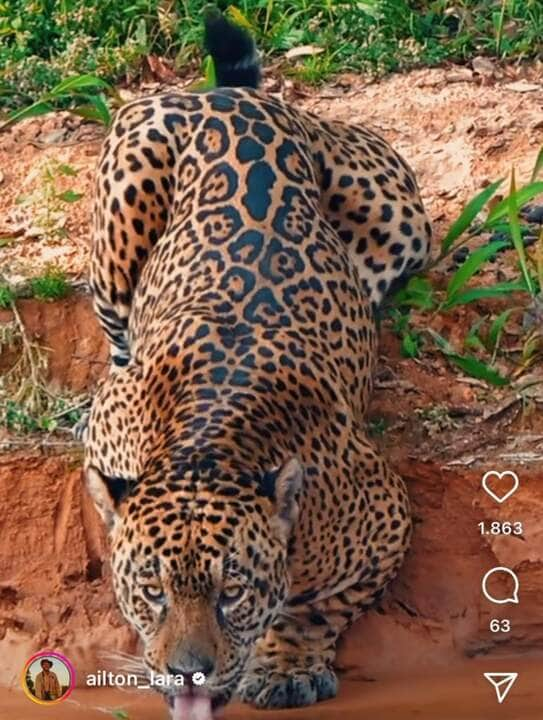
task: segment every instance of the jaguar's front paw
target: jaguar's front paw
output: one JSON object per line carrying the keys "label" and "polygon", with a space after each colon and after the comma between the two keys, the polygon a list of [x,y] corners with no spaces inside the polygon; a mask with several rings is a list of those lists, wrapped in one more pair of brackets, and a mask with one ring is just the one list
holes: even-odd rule
{"label": "jaguar's front paw", "polygon": [[254,668],[244,677],[238,689],[238,694],[243,701],[264,709],[291,708],[305,706],[335,697],[337,693],[338,684],[336,676],[333,670],[324,665],[320,665],[307,669],[294,667],[289,669],[259,668]]}

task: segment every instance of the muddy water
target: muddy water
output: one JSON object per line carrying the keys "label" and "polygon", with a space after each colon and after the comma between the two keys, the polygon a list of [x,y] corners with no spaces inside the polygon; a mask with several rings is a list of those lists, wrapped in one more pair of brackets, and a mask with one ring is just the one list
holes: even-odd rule
{"label": "muddy water", "polygon": [[[538,660],[515,659],[467,661],[453,669],[433,675],[420,674],[396,679],[350,681],[342,683],[340,696],[333,701],[296,711],[259,712],[242,705],[231,705],[224,714],[224,720],[371,720],[540,720],[543,716],[543,657]],[[162,699],[154,695],[128,692],[108,688],[96,690],[76,689],[66,701],[51,708],[35,705],[16,689],[0,691],[0,720],[40,720],[47,717],[56,720],[103,720],[111,715],[111,709],[123,709],[131,720],[169,720]],[[497,702],[495,691],[483,676],[484,672],[519,672],[519,678],[502,705]]]}

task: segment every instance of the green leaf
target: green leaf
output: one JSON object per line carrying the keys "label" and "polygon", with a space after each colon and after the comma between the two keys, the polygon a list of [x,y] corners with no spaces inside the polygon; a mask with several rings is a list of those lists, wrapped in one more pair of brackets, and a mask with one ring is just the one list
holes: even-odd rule
{"label": "green leaf", "polygon": [[65,176],[69,176],[74,177],[78,175],[78,170],[67,164],[60,163],[57,168],[58,173]]}
{"label": "green leaf", "polygon": [[38,101],[27,107],[9,113],[7,121],[0,125],[0,130],[7,128],[10,125],[25,119],[40,116],[48,113],[54,110],[54,108],[49,102]]}
{"label": "green leaf", "polygon": [[428,310],[432,309],[435,305],[434,296],[434,290],[430,281],[426,278],[418,276],[413,276],[408,282],[406,287],[399,291],[394,296],[394,303],[397,305],[403,305]]}
{"label": "green leaf", "polygon": [[502,312],[495,318],[490,327],[487,338],[487,344],[491,352],[493,352],[497,350],[504,328],[513,310],[511,307]]}
{"label": "green leaf", "polygon": [[[534,197],[543,193],[543,182],[539,181],[525,186],[514,192],[514,200],[517,208],[521,208]],[[509,205],[511,198],[511,194],[496,205],[489,214],[484,224],[485,229],[493,226],[495,222],[507,216],[509,211]]]}
{"label": "green leaf", "polygon": [[494,241],[486,245],[476,249],[464,262],[454,274],[449,283],[447,289],[447,297],[445,305],[448,306],[454,301],[455,297],[458,293],[475,273],[499,250],[507,246],[507,242],[502,240],[498,241]]}
{"label": "green leaf", "polygon": [[252,33],[256,35],[256,29],[252,22],[248,18],[243,12],[233,5],[229,5],[227,9],[227,14],[235,23],[248,30]]}
{"label": "green leaf", "polygon": [[444,338],[438,333],[430,328],[428,328],[427,331],[434,341],[439,348],[446,354],[456,353],[455,351],[448,341]]}
{"label": "green leaf", "polygon": [[510,384],[510,380],[502,375],[496,370],[489,365],[472,356],[451,354],[447,356],[454,364],[467,374],[472,377],[483,380],[497,387],[502,387]]}
{"label": "green leaf", "polygon": [[510,384],[510,380],[502,375],[496,370],[487,364],[470,355],[462,355],[456,352],[445,339],[433,330],[429,329],[427,331],[435,341],[437,346],[450,361],[468,375],[485,381],[495,386],[505,386]]}
{"label": "green leaf", "polygon": [[111,715],[118,720],[129,720],[129,716],[127,712],[123,710],[117,709],[113,709],[109,711]]}
{"label": "green leaf", "polygon": [[467,230],[490,199],[496,192],[504,180],[499,180],[486,188],[468,203],[460,215],[450,228],[442,243],[442,253],[446,253],[460,236]]}
{"label": "green leaf", "polygon": [[83,193],[78,193],[72,190],[67,190],[57,195],[57,198],[64,202],[72,203],[78,201],[83,197]]}
{"label": "green leaf", "polygon": [[217,88],[217,82],[216,71],[214,61],[211,55],[207,55],[204,60],[204,73],[205,81],[206,85],[210,88]]}
{"label": "green leaf", "polygon": [[50,432],[54,431],[58,427],[58,423],[56,419],[45,416],[38,419],[38,424],[39,428],[45,431]]}
{"label": "green leaf", "polygon": [[479,335],[479,331],[481,327],[485,321],[485,317],[478,319],[472,326],[469,331],[464,341],[464,345],[466,348],[478,350],[485,350],[485,347]]}
{"label": "green leaf", "polygon": [[532,184],[536,181],[538,176],[540,172],[543,167],[543,146],[539,152],[533,169],[532,174],[530,181]]}
{"label": "green leaf", "polygon": [[47,95],[45,99],[52,99],[67,94],[78,93],[79,91],[91,89],[102,89],[106,90],[110,89],[110,85],[103,80],[95,76],[89,75],[81,75],[66,79],[53,88]]}
{"label": "green leaf", "polygon": [[[521,272],[529,292],[533,296],[535,293],[531,277],[527,265],[525,251],[518,214],[518,205],[517,198],[518,194],[516,190],[515,173],[515,169],[513,166],[511,177],[510,193],[508,199],[508,208],[510,227],[513,244],[516,250],[521,268]],[[543,188],[543,183],[540,183]]]}
{"label": "green leaf", "polygon": [[77,106],[71,111],[75,114],[88,120],[101,123],[107,127],[111,124],[112,119],[110,111],[106,102],[102,95],[97,95],[95,96],[85,96],[89,104],[79,105]]}
{"label": "green leaf", "polygon": [[505,296],[514,292],[525,292],[527,289],[523,281],[516,281],[497,284],[493,286],[472,288],[467,290],[463,293],[458,294],[450,301],[444,303],[443,308],[448,310],[456,306],[464,305],[477,300]]}
{"label": "green leaf", "polygon": [[144,52],[148,52],[149,48],[148,43],[146,22],[145,18],[140,18],[136,26],[136,30],[134,36],[137,44],[140,50]]}
{"label": "green leaf", "polygon": [[9,309],[12,305],[15,300],[16,296],[14,291],[9,285],[5,284],[0,284],[0,308],[5,309]]}
{"label": "green leaf", "polygon": [[410,333],[406,333],[402,338],[401,349],[401,353],[404,357],[413,358],[418,357],[419,353],[419,347],[416,336],[415,336]]}

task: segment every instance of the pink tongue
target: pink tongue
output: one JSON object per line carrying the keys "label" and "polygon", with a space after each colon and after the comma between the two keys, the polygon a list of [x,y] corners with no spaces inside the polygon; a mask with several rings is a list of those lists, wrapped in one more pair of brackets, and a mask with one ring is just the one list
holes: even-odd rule
{"label": "pink tongue", "polygon": [[211,701],[210,697],[202,696],[195,696],[179,695],[175,697],[172,720],[213,720],[211,708]]}

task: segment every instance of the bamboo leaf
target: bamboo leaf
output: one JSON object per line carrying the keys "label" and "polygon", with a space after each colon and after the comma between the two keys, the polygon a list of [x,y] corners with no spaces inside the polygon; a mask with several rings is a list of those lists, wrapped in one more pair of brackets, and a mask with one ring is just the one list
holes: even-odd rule
{"label": "bamboo leaf", "polygon": [[420,309],[429,310],[435,306],[434,297],[434,291],[431,282],[426,278],[415,276],[408,281],[408,285],[394,295],[394,304],[401,305],[420,308]]}
{"label": "bamboo leaf", "polygon": [[469,289],[462,293],[455,295],[453,299],[444,303],[443,308],[448,310],[456,306],[465,305],[475,301],[489,298],[505,296],[514,292],[526,292],[527,289],[523,281],[515,281],[517,282],[502,283],[486,287],[477,287]]}
{"label": "bamboo leaf", "polygon": [[525,250],[521,232],[520,223],[518,215],[518,211],[517,196],[515,174],[515,167],[512,168],[511,179],[510,192],[508,200],[508,208],[510,227],[513,244],[516,250],[519,260],[522,274],[529,292],[533,297],[534,293],[533,283],[527,266]]}
{"label": "bamboo leaf", "polygon": [[110,85],[100,78],[90,75],[81,75],[69,78],[63,81],[53,88],[47,96],[47,99],[52,99],[59,96],[72,93],[76,93],[83,90],[93,89],[101,89],[105,90],[110,89]]}
{"label": "bamboo leaf", "polygon": [[505,326],[513,310],[511,307],[502,312],[495,318],[490,327],[487,338],[487,344],[491,352],[495,352],[497,349]]}
{"label": "bamboo leaf", "polygon": [[460,215],[450,228],[442,243],[442,253],[446,253],[460,236],[467,230],[484,207],[496,192],[504,180],[499,180],[486,188],[468,203]]}
{"label": "bamboo leaf", "polygon": [[484,263],[497,252],[507,246],[507,242],[500,240],[490,243],[475,250],[464,262],[454,274],[449,283],[447,289],[447,297],[446,304],[449,305],[453,302],[457,294]]}
{"label": "bamboo leaf", "polygon": [[107,127],[111,124],[111,114],[103,96],[99,95],[94,96],[86,96],[89,104],[79,105],[70,111],[75,114],[88,120],[101,123]]}
{"label": "bamboo leaf", "polygon": [[[525,186],[514,192],[514,200],[517,208],[521,208],[534,197],[543,193],[543,182],[539,181]],[[489,214],[485,222],[484,227],[489,228],[493,226],[499,220],[507,216],[509,212],[509,205],[511,198],[511,194],[496,205]]]}
{"label": "bamboo leaf", "polygon": [[462,355],[456,352],[445,339],[433,330],[428,329],[428,332],[434,340],[437,346],[447,358],[451,362],[468,375],[485,381],[495,386],[505,386],[510,384],[510,380],[499,373],[496,369],[485,363],[470,355]]}
{"label": "bamboo leaf", "polygon": [[481,350],[485,350],[485,347],[480,337],[479,332],[485,321],[485,316],[477,320],[472,326],[469,331],[464,341],[464,347],[470,349]]}
{"label": "bamboo leaf", "polygon": [[447,356],[453,363],[469,376],[483,380],[497,387],[502,387],[510,384],[510,380],[501,374],[489,365],[472,356],[451,354]]}
{"label": "bamboo leaf", "polygon": [[40,116],[50,112],[55,109],[50,103],[42,101],[38,101],[25,108],[11,112],[8,116],[7,121],[0,125],[0,129],[5,129],[10,125],[25,119]]}
{"label": "bamboo leaf", "polygon": [[539,152],[533,169],[532,174],[530,181],[532,184],[536,181],[538,176],[540,172],[543,167],[543,145]]}

